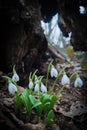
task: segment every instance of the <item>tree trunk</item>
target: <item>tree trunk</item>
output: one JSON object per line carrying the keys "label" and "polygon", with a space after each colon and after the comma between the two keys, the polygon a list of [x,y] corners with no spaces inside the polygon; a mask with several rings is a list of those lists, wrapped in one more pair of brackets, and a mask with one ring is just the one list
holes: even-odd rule
{"label": "tree trunk", "polygon": [[0,18],[1,22],[0,27],[1,32],[0,45],[0,69],[5,71],[10,70],[12,70],[13,65],[16,65],[16,67],[22,70],[22,67],[24,67],[24,71],[27,72],[29,72],[32,66],[37,64],[38,61],[42,56],[45,52],[47,48],[47,42],[45,38],[42,30],[40,24],[41,17],[40,8],[38,1],[38,0],[16,0],[2,0],[1,4],[0,5]]}

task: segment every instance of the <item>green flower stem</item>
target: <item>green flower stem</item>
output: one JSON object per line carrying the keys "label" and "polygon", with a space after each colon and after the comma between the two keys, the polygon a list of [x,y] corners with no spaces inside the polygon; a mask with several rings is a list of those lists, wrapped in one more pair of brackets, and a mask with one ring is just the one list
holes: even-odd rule
{"label": "green flower stem", "polygon": [[79,77],[78,72],[77,70],[76,72],[74,72],[70,77],[70,81],[71,79],[74,75],[77,77]]}
{"label": "green flower stem", "polygon": [[66,84],[62,86],[57,93],[57,97],[59,97],[60,93],[63,91],[66,86]]}
{"label": "green flower stem", "polygon": [[13,74],[15,74],[16,73],[15,66],[14,64],[13,69]]}
{"label": "green flower stem", "polygon": [[37,120],[39,124],[40,120],[41,122],[42,110],[43,112],[42,108],[41,106],[41,108],[37,110],[38,114]]}
{"label": "green flower stem", "polygon": [[31,79],[31,75],[32,73],[30,71],[29,80],[30,82],[32,78]]}
{"label": "green flower stem", "polygon": [[40,123],[41,117],[42,116],[37,116],[37,120],[39,124]]}
{"label": "green flower stem", "polygon": [[66,72],[64,70],[63,74],[66,75]]}
{"label": "green flower stem", "polygon": [[53,61],[52,59],[48,66],[46,79],[46,88],[48,84],[48,78],[51,67],[51,66],[53,62]]}
{"label": "green flower stem", "polygon": [[35,71],[32,76],[32,81],[34,79],[36,74],[38,70],[35,70]]}
{"label": "green flower stem", "polygon": [[48,93],[52,93],[54,89],[54,87],[55,87],[58,80],[62,74],[63,74],[66,67],[65,67],[62,69],[61,70],[58,75],[54,82],[53,86],[52,87],[49,91]]}
{"label": "green flower stem", "polygon": [[10,78],[11,77],[6,76],[2,76],[2,77],[7,79],[8,81],[8,83],[13,83],[17,88],[18,90],[18,87],[17,83]]}
{"label": "green flower stem", "polygon": [[39,75],[38,80],[41,82],[44,76],[40,76]]}

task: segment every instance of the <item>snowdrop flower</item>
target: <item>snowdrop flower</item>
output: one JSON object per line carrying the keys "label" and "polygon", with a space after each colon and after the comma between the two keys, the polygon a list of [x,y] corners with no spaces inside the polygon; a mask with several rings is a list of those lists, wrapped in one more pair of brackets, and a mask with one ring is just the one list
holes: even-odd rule
{"label": "snowdrop flower", "polygon": [[17,88],[13,83],[9,83],[8,90],[10,94],[15,94],[17,92]]}
{"label": "snowdrop flower", "polygon": [[39,91],[39,84],[36,84],[34,88],[34,91],[37,92]]}
{"label": "snowdrop flower", "polygon": [[55,77],[55,79],[58,75],[58,72],[54,66],[52,65],[50,73],[51,77]]}
{"label": "snowdrop flower", "polygon": [[47,90],[46,86],[42,83],[41,84],[41,90],[43,93],[48,91]]}
{"label": "snowdrop flower", "polygon": [[19,77],[17,73],[14,73],[12,77],[12,80],[16,82],[19,81]]}
{"label": "snowdrop flower", "polygon": [[74,83],[74,87],[82,87],[83,86],[83,82],[80,77],[77,77]]}
{"label": "snowdrop flower", "polygon": [[34,84],[33,83],[31,79],[28,85],[29,88],[32,89]]}
{"label": "snowdrop flower", "polygon": [[70,84],[70,80],[68,76],[65,74],[64,74],[61,80],[61,84],[63,85],[68,84]]}

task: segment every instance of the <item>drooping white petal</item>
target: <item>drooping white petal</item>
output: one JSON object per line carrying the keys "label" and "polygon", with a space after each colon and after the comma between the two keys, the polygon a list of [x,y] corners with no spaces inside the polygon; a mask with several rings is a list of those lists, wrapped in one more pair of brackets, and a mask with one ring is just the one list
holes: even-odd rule
{"label": "drooping white petal", "polygon": [[63,85],[68,84],[70,84],[70,80],[68,76],[65,74],[64,74],[61,80],[61,84]]}
{"label": "drooping white petal", "polygon": [[8,87],[8,90],[10,94],[15,94],[17,91],[17,87],[12,83],[10,83]]}
{"label": "drooping white petal", "polygon": [[46,86],[42,83],[41,84],[41,92],[44,92],[42,93],[47,92],[47,90]]}
{"label": "drooping white petal", "polygon": [[58,75],[58,72],[54,66],[52,66],[50,73],[51,77],[55,77],[55,79]]}
{"label": "drooping white petal", "polygon": [[80,77],[77,77],[74,83],[74,87],[82,87],[83,86],[83,82]]}
{"label": "drooping white petal", "polygon": [[17,73],[14,73],[13,77],[12,75],[12,80],[16,82],[19,81],[19,77]]}
{"label": "drooping white petal", "polygon": [[34,88],[34,91],[37,92],[39,91],[39,84],[36,84]]}
{"label": "drooping white petal", "polygon": [[33,83],[31,80],[28,85],[29,88],[32,89],[34,84]]}

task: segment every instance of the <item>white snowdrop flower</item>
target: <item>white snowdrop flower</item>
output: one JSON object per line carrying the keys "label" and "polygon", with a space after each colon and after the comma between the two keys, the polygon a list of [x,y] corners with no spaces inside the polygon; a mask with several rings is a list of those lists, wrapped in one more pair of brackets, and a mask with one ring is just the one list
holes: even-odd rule
{"label": "white snowdrop flower", "polygon": [[48,91],[47,90],[46,86],[42,83],[41,84],[41,90],[43,93]]}
{"label": "white snowdrop flower", "polygon": [[70,84],[70,80],[68,76],[65,74],[64,74],[61,80],[61,84],[63,85],[68,84]]}
{"label": "white snowdrop flower", "polygon": [[50,73],[51,77],[55,77],[55,79],[58,75],[58,72],[54,66],[52,66],[51,69]]}
{"label": "white snowdrop flower", "polygon": [[32,80],[31,80],[28,85],[29,88],[32,89],[34,84],[33,84]]}
{"label": "white snowdrop flower", "polygon": [[15,94],[17,92],[17,88],[13,83],[9,83],[8,90],[10,94]]}
{"label": "white snowdrop flower", "polygon": [[36,84],[34,88],[34,91],[37,92],[39,91],[39,84]]}
{"label": "white snowdrop flower", "polygon": [[12,77],[12,80],[16,82],[19,81],[19,77],[17,73],[14,73]]}
{"label": "white snowdrop flower", "polygon": [[74,83],[74,87],[82,87],[83,86],[83,82],[80,77],[77,77]]}

